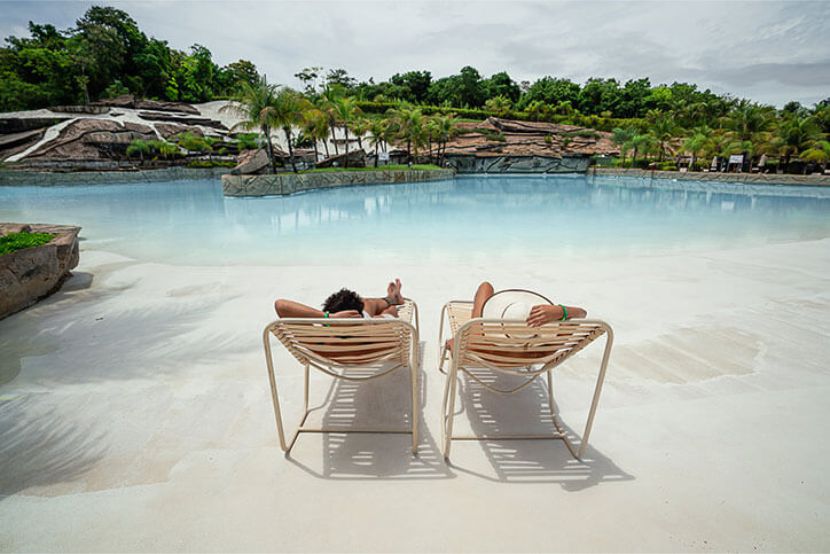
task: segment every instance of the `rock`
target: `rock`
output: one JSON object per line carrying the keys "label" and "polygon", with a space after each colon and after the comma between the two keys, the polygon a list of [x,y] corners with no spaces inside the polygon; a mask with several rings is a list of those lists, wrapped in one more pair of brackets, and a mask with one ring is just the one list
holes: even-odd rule
{"label": "rock", "polygon": [[241,174],[245,175],[267,173],[269,172],[269,161],[267,153],[263,148],[256,150],[250,150],[244,151],[240,154],[238,165],[233,169],[231,173],[236,174]]}
{"label": "rock", "polygon": [[200,111],[188,103],[159,101],[142,99],[137,99],[132,95],[123,95],[118,97],[110,99],[104,99],[93,103],[94,106],[128,108],[143,110],[151,110],[167,112],[176,112],[189,114],[200,115]]}
{"label": "rock", "polygon": [[0,160],[4,159],[22,151],[33,145],[43,137],[45,129],[35,129],[33,130],[3,135],[0,135]]}
{"label": "rock", "polygon": [[0,118],[0,134],[18,133],[35,129],[44,129],[51,126],[72,118],[68,116],[58,117],[6,117]]}
{"label": "rock", "polygon": [[0,234],[16,232],[27,227],[33,232],[51,233],[57,235],[48,243],[38,247],[20,250],[0,256],[0,319],[34,304],[38,300],[58,290],[70,271],[77,266],[79,259],[79,247],[78,234],[81,227],[69,226],[6,224],[0,224]]}
{"label": "rock", "polygon": [[184,125],[163,123],[159,123],[154,126],[164,139],[168,139],[182,133],[187,132],[193,133],[195,135],[202,137],[204,136],[204,132],[198,127],[192,127]]}
{"label": "rock", "polygon": [[138,113],[138,117],[145,120],[178,123],[188,125],[198,125],[215,128],[220,130],[227,131],[227,127],[219,121],[201,117],[191,117],[184,115],[148,112],[143,111]]}
{"label": "rock", "polygon": [[70,105],[49,107],[49,110],[54,112],[65,113],[82,114],[99,115],[108,113],[110,111],[110,107],[102,105],[91,105]]}
{"label": "rock", "polygon": [[366,153],[362,150],[358,149],[349,152],[348,154],[345,153],[330,157],[316,163],[316,167],[320,168],[335,167],[366,167]]}
{"label": "rock", "polygon": [[120,156],[124,154],[129,143],[136,139],[151,140],[157,137],[149,126],[132,123],[121,124],[109,119],[89,119],[77,119],[61,130],[57,138],[42,145],[34,152],[26,156],[26,161],[57,160],[89,160],[112,159],[116,154]]}

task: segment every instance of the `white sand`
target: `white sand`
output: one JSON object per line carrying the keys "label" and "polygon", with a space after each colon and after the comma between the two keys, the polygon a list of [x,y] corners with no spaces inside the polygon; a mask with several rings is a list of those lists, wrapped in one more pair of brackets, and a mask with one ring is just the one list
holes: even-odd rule
{"label": "white sand", "polygon": [[[84,251],[78,273],[59,294],[31,309],[0,322],[0,379],[10,381],[0,387],[0,494],[0,550],[121,551],[125,550],[528,551],[765,551],[830,549],[827,464],[830,331],[830,240],[682,256],[648,257],[544,267],[259,267],[195,268],[136,263],[104,252]],[[468,297],[482,277],[498,285],[537,288],[562,300],[583,305],[616,328],[617,340],[586,463],[574,462],[561,443],[454,444],[452,467],[444,464],[437,449],[442,377],[436,370],[438,313],[445,299]],[[259,334],[272,315],[271,302],[277,294],[317,303],[333,287],[346,283],[368,293],[381,292],[383,280],[396,274],[404,278],[406,293],[420,302],[424,349],[425,421],[420,459],[409,457],[406,436],[303,436],[288,461],[278,449]],[[600,348],[598,344],[560,371],[559,392],[565,421],[581,432]],[[403,379],[334,390],[364,418],[394,418],[395,400],[405,398]],[[506,426],[536,426],[537,390],[511,400],[482,395],[480,403]],[[300,407],[301,368],[280,350],[278,366],[286,412],[296,414]],[[327,379],[314,379],[319,399],[328,390]],[[467,390],[462,428],[473,409]]]}

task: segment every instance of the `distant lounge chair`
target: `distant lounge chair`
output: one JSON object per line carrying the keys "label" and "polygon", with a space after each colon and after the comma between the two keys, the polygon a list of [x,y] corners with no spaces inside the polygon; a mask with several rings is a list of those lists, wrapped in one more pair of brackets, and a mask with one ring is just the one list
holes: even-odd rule
{"label": "distant lounge chair", "polygon": [[[445,363],[451,361],[445,385],[442,416],[443,450],[445,459],[449,460],[451,440],[522,440],[545,439],[562,440],[574,458],[582,459],[587,447],[613,343],[613,331],[608,324],[600,320],[578,319],[546,324],[540,327],[530,327],[522,320],[471,319],[473,303],[465,301],[452,301],[443,306],[439,333],[440,355],[439,370],[443,372]],[[543,374],[547,374],[548,401],[555,432],[548,434],[465,436],[453,436],[453,424],[459,371],[494,393],[511,394],[524,389]],[[552,370],[605,334],[606,342],[587,422],[578,449],[572,444],[559,417],[558,408],[553,395]],[[481,379],[472,369],[485,368],[494,372],[524,377],[523,382],[511,388],[499,388]],[[444,337],[444,317],[448,320],[453,337],[453,349],[447,349]]]}
{"label": "distant lounge chair", "polygon": [[[282,318],[267,325],[263,332],[263,341],[277,429],[281,448],[288,454],[301,432],[324,433],[363,433],[412,434],[412,453],[416,455],[418,444],[418,394],[419,342],[417,305],[407,298],[400,308],[398,318],[346,319]],[[350,428],[310,428],[304,426],[309,413],[309,372],[312,367],[335,378],[356,382],[372,380],[389,374],[400,368],[410,371],[411,398],[411,429]],[[275,336],[304,368],[304,408],[299,427],[287,442],[284,431],[270,340],[271,335]],[[414,314],[415,326],[410,322]]]}

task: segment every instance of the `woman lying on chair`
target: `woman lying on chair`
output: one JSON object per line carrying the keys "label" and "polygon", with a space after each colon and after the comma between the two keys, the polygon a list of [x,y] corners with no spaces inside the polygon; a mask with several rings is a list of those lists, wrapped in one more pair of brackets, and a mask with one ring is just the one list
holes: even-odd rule
{"label": "woman lying on chair", "polygon": [[404,301],[401,291],[401,281],[396,279],[388,284],[386,297],[380,298],[363,298],[355,292],[345,288],[330,295],[324,302],[321,310],[290,300],[280,299],[276,300],[274,306],[280,318],[372,318],[376,317],[387,318],[393,318],[398,316],[397,306],[402,305]]}

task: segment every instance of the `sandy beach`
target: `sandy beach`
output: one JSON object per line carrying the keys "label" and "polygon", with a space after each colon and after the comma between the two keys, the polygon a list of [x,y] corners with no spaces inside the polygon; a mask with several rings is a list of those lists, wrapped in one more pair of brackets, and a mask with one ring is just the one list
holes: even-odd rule
{"label": "sandy beach", "polygon": [[[257,551],[261,550],[354,551],[813,551],[830,549],[827,475],[828,355],[830,239],[691,254],[568,260],[567,264],[524,267],[473,265],[441,266],[193,267],[140,263],[99,249],[85,248],[74,276],[50,299],[0,322],[0,551]],[[436,369],[438,316],[445,300],[468,297],[482,278],[500,287],[524,286],[587,308],[590,316],[607,320],[616,330],[616,342],[586,462],[574,461],[561,442],[456,443],[449,467],[439,454],[439,416],[443,377]],[[271,303],[277,295],[315,303],[343,282],[371,296],[396,275],[421,308],[423,431],[419,458],[408,456],[408,436],[303,435],[288,460],[278,447],[260,339],[261,328],[273,318]],[[357,388],[314,376],[313,399],[353,407],[354,420],[394,421],[407,396],[404,375]],[[460,426],[486,426],[481,409],[513,428],[538,426],[539,390],[532,387],[520,398],[497,398],[465,385]],[[584,423],[601,348],[597,344],[558,372],[558,393],[565,423],[579,431]],[[276,353],[286,413],[299,413],[302,370],[281,348]]]}

